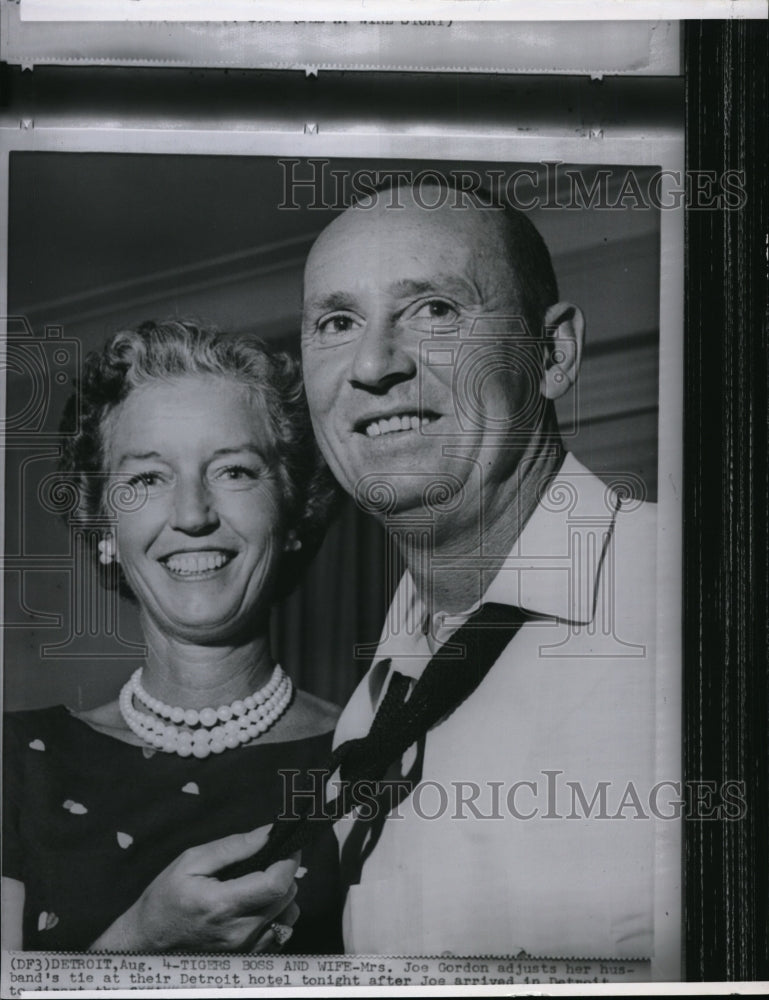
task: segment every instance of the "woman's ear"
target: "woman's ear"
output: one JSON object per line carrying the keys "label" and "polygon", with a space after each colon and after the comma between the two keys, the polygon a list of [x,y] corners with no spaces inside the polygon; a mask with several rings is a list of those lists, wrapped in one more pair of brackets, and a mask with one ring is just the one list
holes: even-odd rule
{"label": "woman's ear", "polygon": [[545,314],[544,327],[547,339],[545,358],[545,368],[540,385],[543,396],[550,400],[555,400],[567,392],[576,380],[581,361],[585,330],[585,318],[579,307],[567,302],[558,302],[548,308]]}

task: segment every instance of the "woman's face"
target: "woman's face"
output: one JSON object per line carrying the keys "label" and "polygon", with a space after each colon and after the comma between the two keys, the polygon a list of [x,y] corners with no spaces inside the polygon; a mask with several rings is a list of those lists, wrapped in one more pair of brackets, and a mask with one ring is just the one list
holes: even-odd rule
{"label": "woman's face", "polygon": [[243,641],[257,628],[270,604],[276,569],[284,552],[285,526],[279,482],[266,457],[271,434],[259,404],[244,385],[226,376],[187,376],[137,387],[107,418],[104,430],[108,469],[140,490],[135,510],[118,512],[116,534],[117,557],[144,614],[150,617],[162,633],[187,642],[203,643]]}

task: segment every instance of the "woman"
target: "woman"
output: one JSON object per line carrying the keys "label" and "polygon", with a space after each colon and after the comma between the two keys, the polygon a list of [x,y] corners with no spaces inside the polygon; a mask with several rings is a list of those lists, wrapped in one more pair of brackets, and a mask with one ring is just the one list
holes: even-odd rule
{"label": "woman", "polygon": [[270,356],[253,341],[225,337],[186,322],[169,321],[114,335],[101,354],[90,354],[67,420],[77,414],[77,429],[66,449],[62,469],[77,490],[78,516],[100,526],[96,556],[102,569],[137,603],[147,649],[146,660],[113,702],[79,713],[60,707],[8,714],[5,722],[4,893],[7,909],[6,946],[45,950],[269,950],[284,944],[296,922],[292,950],[310,953],[341,950],[334,836],[296,858],[239,878],[218,880],[216,873],[253,855],[265,839],[264,825],[284,807],[285,789],[301,787],[302,774],[328,756],[336,709],[295,689],[271,656],[268,624],[271,604],[291,587],[319,545],[334,497],[332,482],[317,456],[296,362],[284,355]]}

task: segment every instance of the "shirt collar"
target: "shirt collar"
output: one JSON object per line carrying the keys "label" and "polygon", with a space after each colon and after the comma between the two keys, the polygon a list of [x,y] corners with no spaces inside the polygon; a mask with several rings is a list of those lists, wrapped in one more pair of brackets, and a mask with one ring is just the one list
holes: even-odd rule
{"label": "shirt collar", "polygon": [[[604,559],[612,534],[619,501],[617,493],[591,473],[568,452],[561,468],[523,529],[505,561],[479,602],[460,614],[448,616],[433,629],[439,645],[475,611],[480,603],[491,602],[521,607],[542,617],[578,625],[588,624],[594,616],[596,595]],[[388,656],[394,669],[415,678],[420,676],[433,652],[423,631],[425,610],[408,570],[402,578],[390,606],[377,653],[375,666]],[[384,669],[374,669],[370,676],[372,701],[376,701],[385,677]]]}

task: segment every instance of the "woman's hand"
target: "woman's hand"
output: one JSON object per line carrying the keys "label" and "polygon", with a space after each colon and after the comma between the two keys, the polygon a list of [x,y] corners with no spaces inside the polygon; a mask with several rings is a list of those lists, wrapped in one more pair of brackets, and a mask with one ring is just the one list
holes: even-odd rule
{"label": "woman's hand", "polygon": [[273,920],[291,927],[300,913],[292,900],[296,893],[295,873],[299,863],[299,856],[275,863],[266,870],[227,881],[219,881],[214,874],[226,866],[254,855],[265,842],[269,826],[248,833],[232,835],[185,851],[156,877],[136,902],[90,946],[90,950],[152,952],[176,950],[193,951],[225,951],[278,950],[275,937],[268,927]]}

